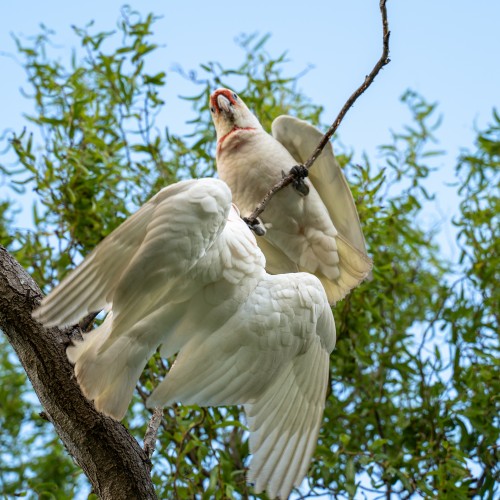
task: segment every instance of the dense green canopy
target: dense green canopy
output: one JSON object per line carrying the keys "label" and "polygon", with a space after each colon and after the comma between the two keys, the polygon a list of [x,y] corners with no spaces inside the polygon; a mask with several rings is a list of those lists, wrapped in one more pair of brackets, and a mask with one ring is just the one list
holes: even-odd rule
{"label": "dense green canopy", "polygon": [[[334,309],[339,341],[331,359],[331,384],[319,444],[302,495],[329,493],[334,497],[360,498],[372,491],[404,498],[495,498],[499,493],[499,397],[500,391],[499,332],[500,206],[498,188],[500,177],[500,115],[493,113],[490,126],[477,132],[477,140],[460,154],[453,172],[460,203],[453,225],[459,253],[453,261],[438,248],[435,237],[442,227],[424,227],[421,215],[435,211],[431,186],[439,129],[436,106],[410,90],[401,97],[413,116],[410,124],[393,135],[392,143],[380,146],[380,156],[353,163],[351,150],[335,148],[351,184],[374,265],[373,280],[362,284]],[[320,106],[313,103],[298,89],[296,77],[287,77],[286,57],[267,54],[265,40],[250,36],[241,38],[242,62],[238,68],[224,68],[216,62],[202,64],[196,77],[200,92],[189,98],[197,116],[186,135],[175,135],[168,127],[169,110],[161,98],[167,74],[149,74],[147,61],[158,47],[151,41],[155,17],[121,19],[118,32],[94,33],[91,27],[75,30],[80,48],[67,66],[49,55],[53,35],[45,29],[34,41],[18,40],[18,52],[29,78],[28,98],[34,103],[24,129],[3,137],[11,159],[0,165],[2,182],[16,190],[33,191],[33,228],[18,229],[18,215],[5,187],[0,195],[0,240],[46,292],[107,234],[161,187],[181,179],[214,175],[215,136],[208,109],[208,95],[215,86],[235,87],[268,130],[274,117],[287,112],[316,124],[328,122]],[[248,447],[241,407],[209,409],[176,406],[166,409],[153,462],[152,476],[159,498],[188,498],[205,491],[205,498],[242,498],[253,493],[245,481]],[[88,490],[88,482],[65,451],[50,422],[38,416],[42,409],[5,337],[0,334],[0,495],[65,499]],[[157,357],[148,364],[124,424],[141,441],[150,415],[142,402],[172,362]],[[362,139],[352,148],[363,149]]]}

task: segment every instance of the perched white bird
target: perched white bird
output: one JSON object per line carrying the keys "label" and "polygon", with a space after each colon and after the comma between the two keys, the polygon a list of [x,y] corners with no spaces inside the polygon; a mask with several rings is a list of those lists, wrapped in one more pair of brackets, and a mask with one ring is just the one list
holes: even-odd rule
{"label": "perched white bird", "polygon": [[[290,272],[307,271],[319,277],[325,288],[330,303],[334,304],[369,275],[373,263],[367,254],[365,242],[355,204],[348,185],[329,143],[309,171],[309,179],[304,179],[310,194],[303,196],[289,186],[275,194],[260,217],[266,230],[265,236],[256,239],[266,258],[266,269],[273,274]],[[308,123],[290,116],[280,116],[272,123],[272,136],[265,131],[255,116],[235,93],[228,89],[218,89],[210,96],[210,107],[217,134],[217,148],[216,155],[219,177],[229,185],[233,194],[233,199],[244,216],[249,216],[270,188],[295,166],[305,162],[316,147],[322,137],[322,133]]]}
{"label": "perched white bird", "polygon": [[292,488],[300,484],[307,470],[316,442],[323,413],[329,368],[329,355],[335,345],[335,329],[333,316],[319,279],[309,274],[268,275],[264,269],[265,261],[252,233],[231,204],[231,194],[226,184],[216,179],[202,179],[177,183],[162,190],[98,245],[94,251],[47,296],[33,315],[45,325],[71,325],[90,312],[106,308],[110,310],[103,324],[66,350],[83,393],[94,402],[97,409],[117,419],[123,417],[130,402],[134,388],[147,361],[159,346],[163,356],[178,355],[170,371],[148,399],[148,406],[157,407],[177,402],[207,406],[243,404],[250,433],[250,450],[253,456],[247,476],[258,493],[266,489],[270,497],[287,498]]}

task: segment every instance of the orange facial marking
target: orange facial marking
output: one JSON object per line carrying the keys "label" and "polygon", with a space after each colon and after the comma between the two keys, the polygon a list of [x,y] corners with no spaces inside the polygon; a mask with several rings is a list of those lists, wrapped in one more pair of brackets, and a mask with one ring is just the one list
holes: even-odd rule
{"label": "orange facial marking", "polygon": [[217,100],[218,95],[222,95],[228,99],[233,105],[237,103],[233,96],[233,92],[228,89],[218,89],[211,95],[210,99],[210,103],[213,108],[218,112],[220,112],[220,109]]}
{"label": "orange facial marking", "polygon": [[234,126],[233,129],[219,139],[217,145],[217,149],[218,151],[222,151],[223,142],[230,136],[235,133],[239,131],[248,131],[255,130],[255,128],[251,127],[242,127]]}

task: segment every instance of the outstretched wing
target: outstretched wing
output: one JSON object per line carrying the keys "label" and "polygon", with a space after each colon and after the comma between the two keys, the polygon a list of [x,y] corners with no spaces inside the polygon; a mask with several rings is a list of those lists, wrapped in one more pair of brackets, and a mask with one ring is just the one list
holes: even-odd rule
{"label": "outstretched wing", "polygon": [[[237,208],[233,206],[230,210],[224,230],[206,253],[184,277],[184,281],[198,284],[198,289],[186,303],[186,311],[171,329],[171,334],[163,341],[160,353],[164,357],[168,357],[182,350],[189,350],[183,347],[195,338],[194,345],[206,345],[207,337],[227,323],[246,301],[265,274],[265,259],[256,242],[253,234],[241,218]],[[211,364],[210,354],[202,349],[199,353],[202,363]],[[235,328],[240,328],[236,323]],[[222,352],[217,352],[218,357]]]}
{"label": "outstretched wing", "polygon": [[168,287],[168,278],[182,274],[200,258],[222,230],[231,204],[231,193],[224,183],[215,179],[204,179],[180,182],[163,189],[100,243],[73,272],[68,275],[43,301],[33,316],[47,326],[73,324],[90,312],[99,311],[112,303],[115,320],[120,312],[138,300],[143,301],[159,287]]}
{"label": "outstretched wing", "polygon": [[292,487],[302,481],[313,453],[322,416],[328,375],[329,355],[335,343],[335,330],[332,313],[324,291],[317,278],[309,274],[299,273],[285,275],[265,276],[245,303],[217,332],[202,331],[182,348],[170,372],[147,401],[149,406],[168,405],[174,401],[205,406],[244,404],[250,431],[250,448],[254,456],[250,465],[249,480],[255,483],[257,491],[267,490],[271,497],[278,495],[285,499]]}
{"label": "outstretched wing", "polygon": [[177,183],[162,190],[108,237],[44,300],[34,316],[47,325],[74,323],[88,312],[110,305],[112,310],[103,324],[67,349],[68,358],[74,365],[75,374],[84,394],[93,401],[97,409],[117,419],[123,418],[132,397],[134,388],[147,361],[161,343],[168,341],[177,322],[188,310],[187,299],[205,284],[200,280],[185,278],[188,273],[207,253],[226,225],[226,219],[231,206],[231,192],[223,182],[213,179]]}
{"label": "outstretched wing", "polygon": [[[309,178],[318,192],[328,210],[335,227],[344,238],[360,252],[367,257],[366,245],[359,218],[350,189],[339,165],[334,155],[332,146],[329,142],[325,147],[309,172]],[[323,136],[319,130],[307,122],[291,116],[282,115],[273,121],[272,128],[272,133],[275,138],[284,145],[297,162],[304,163],[318,145]]]}
{"label": "outstretched wing", "polygon": [[[337,242],[339,257],[340,275],[339,279],[333,282],[324,277],[318,275],[326,289],[329,300],[334,302],[342,298],[347,292],[369,276],[372,266],[372,262],[366,251],[366,245],[359,218],[350,189],[339,165],[334,155],[332,146],[329,142],[325,147],[309,172],[309,178],[320,196],[338,233]],[[305,121],[289,116],[280,116],[272,123],[272,133],[275,138],[284,145],[297,162],[304,163],[318,145],[323,135],[320,131]]]}
{"label": "outstretched wing", "polygon": [[299,486],[306,473],[315,448],[324,410],[329,368],[329,354],[317,337],[308,350],[291,361],[255,403],[245,405],[245,411],[250,432],[250,452],[253,456],[248,473],[248,481],[254,484],[255,492],[260,493],[265,489],[271,498],[277,496],[286,499],[294,486]]}

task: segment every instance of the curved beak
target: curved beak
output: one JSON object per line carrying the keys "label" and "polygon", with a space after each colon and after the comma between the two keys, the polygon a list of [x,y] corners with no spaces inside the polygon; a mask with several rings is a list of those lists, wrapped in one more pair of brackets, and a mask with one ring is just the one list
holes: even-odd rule
{"label": "curved beak", "polygon": [[234,108],[235,102],[231,91],[227,89],[218,89],[212,94],[210,99],[211,105],[214,109],[216,113],[222,113],[227,116],[233,116],[234,112]]}
{"label": "curved beak", "polygon": [[216,98],[217,107],[218,111],[225,111],[226,113],[230,113],[231,111],[232,104],[230,100],[224,95],[223,94],[219,94]]}

